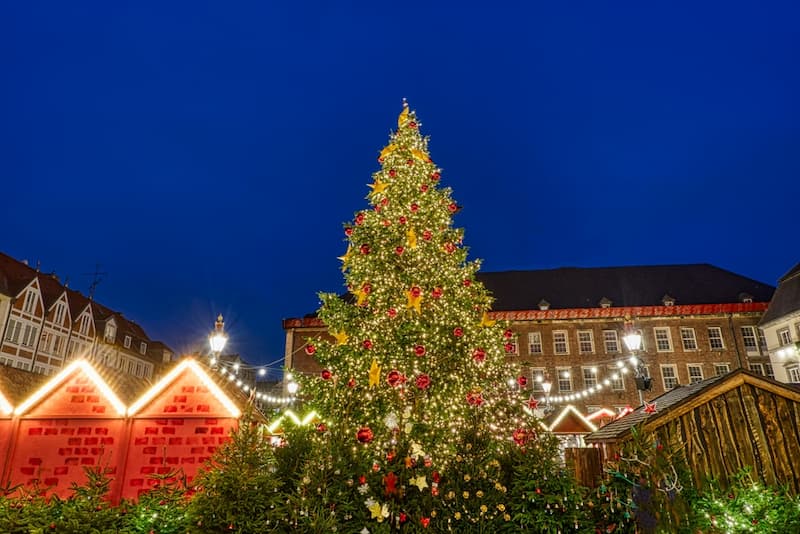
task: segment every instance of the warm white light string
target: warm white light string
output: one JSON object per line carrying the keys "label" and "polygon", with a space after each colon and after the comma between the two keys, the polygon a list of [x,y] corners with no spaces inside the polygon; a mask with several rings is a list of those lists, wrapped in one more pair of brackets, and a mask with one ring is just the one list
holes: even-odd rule
{"label": "warm white light string", "polygon": [[[244,392],[252,395],[254,387],[246,383],[234,372],[229,371],[221,365],[218,370],[222,376],[239,388]],[[274,396],[256,391],[254,396],[257,400],[273,404],[288,404],[294,402],[295,398],[294,396]]]}
{"label": "warm white light string", "polygon": [[[600,392],[606,388],[611,387],[613,381],[623,378],[631,372],[635,373],[640,360],[634,356],[632,356],[626,360],[610,360],[616,362],[617,371],[602,379],[598,376],[596,385],[571,394],[561,395],[545,395],[536,401],[543,403],[559,404],[572,402],[584,399]],[[592,364],[587,366],[595,370],[595,375],[597,372],[597,368],[604,363]],[[537,382],[541,384],[544,381],[537,377]],[[571,371],[561,371],[558,373],[569,372]],[[557,374],[555,383],[559,377]],[[588,367],[584,365],[581,367]]]}

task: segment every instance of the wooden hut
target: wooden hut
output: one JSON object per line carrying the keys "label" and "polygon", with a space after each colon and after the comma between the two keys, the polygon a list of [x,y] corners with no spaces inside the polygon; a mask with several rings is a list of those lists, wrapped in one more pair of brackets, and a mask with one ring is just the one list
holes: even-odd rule
{"label": "wooden hut", "polygon": [[655,399],[648,405],[639,408],[628,415],[607,425],[585,437],[586,444],[601,447],[606,458],[613,454],[620,444],[631,437],[631,428],[638,424],[675,450],[682,449],[697,486],[701,486],[706,481],[713,478],[725,484],[735,474],[744,468],[751,468],[754,474],[770,485],[787,485],[794,493],[800,493],[800,391],[794,388],[740,368],[734,372],[685,386],[679,386]]}

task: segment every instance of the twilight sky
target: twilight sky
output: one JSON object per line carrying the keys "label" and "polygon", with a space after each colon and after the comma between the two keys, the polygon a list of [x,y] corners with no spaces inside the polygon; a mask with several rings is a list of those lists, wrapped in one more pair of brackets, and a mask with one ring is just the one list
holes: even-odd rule
{"label": "twilight sky", "polygon": [[344,252],[342,224],[366,204],[367,185],[405,96],[417,112],[433,158],[463,209],[456,219],[472,257],[484,258],[483,270],[708,262],[772,285],[798,261],[800,178],[800,8],[798,2],[725,2],[335,2],[143,2],[5,2],[0,9],[0,251],[69,279],[70,287],[86,292],[97,264],[106,273],[95,298],[141,324],[151,336],[182,352],[203,344],[217,312],[225,314],[231,349],[254,363],[279,365],[285,346],[280,320],[316,310],[318,292],[344,289],[337,257]]}

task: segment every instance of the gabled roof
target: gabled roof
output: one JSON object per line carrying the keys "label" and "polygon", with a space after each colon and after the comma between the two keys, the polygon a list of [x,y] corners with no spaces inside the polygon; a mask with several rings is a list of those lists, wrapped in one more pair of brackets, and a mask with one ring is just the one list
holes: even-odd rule
{"label": "gabled roof", "polygon": [[770,302],[767,310],[763,316],[759,324],[762,327],[770,323],[795,312],[800,311],[800,262],[787,273],[779,280],[778,286]]}
{"label": "gabled roof", "polygon": [[632,427],[643,422],[647,428],[657,427],[694,409],[698,406],[745,383],[800,402],[800,392],[794,388],[767,378],[744,369],[739,369],[730,373],[710,378],[693,384],[677,387],[663,394],[652,401],[656,404],[654,413],[647,413],[645,407],[640,407],[627,415],[608,424],[585,437],[586,443],[613,443],[626,438]]}
{"label": "gabled roof", "polygon": [[611,301],[614,307],[629,307],[663,305],[662,299],[665,294],[672,296],[678,305],[740,303],[740,294],[749,293],[755,302],[769,302],[775,289],[768,285],[709,264],[689,264],[685,265],[665,265],[586,268],[570,267],[540,270],[492,272],[479,272],[476,276],[494,296],[496,300],[491,308],[495,311],[528,310],[538,309],[540,300],[548,300],[551,309],[596,308],[604,298]]}

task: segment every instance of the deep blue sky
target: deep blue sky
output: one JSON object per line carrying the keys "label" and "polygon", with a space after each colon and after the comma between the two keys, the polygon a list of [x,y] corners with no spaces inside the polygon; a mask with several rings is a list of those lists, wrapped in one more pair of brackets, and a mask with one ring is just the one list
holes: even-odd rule
{"label": "deep blue sky", "polygon": [[443,180],[464,208],[455,222],[465,230],[472,257],[484,258],[484,270],[708,262],[770,284],[799,260],[800,95],[800,10],[795,2],[450,2],[360,2],[339,6],[275,2],[5,2],[0,9],[0,250],[68,278],[72,287],[86,292],[97,263],[107,273],[95,298],[142,324],[150,335],[181,351],[203,342],[217,312],[225,313],[232,349],[258,364],[283,357],[282,319],[316,310],[318,290],[341,291],[343,283],[337,258],[344,250],[342,224],[365,205],[366,186],[405,96],[419,115],[435,161],[444,169]]}

